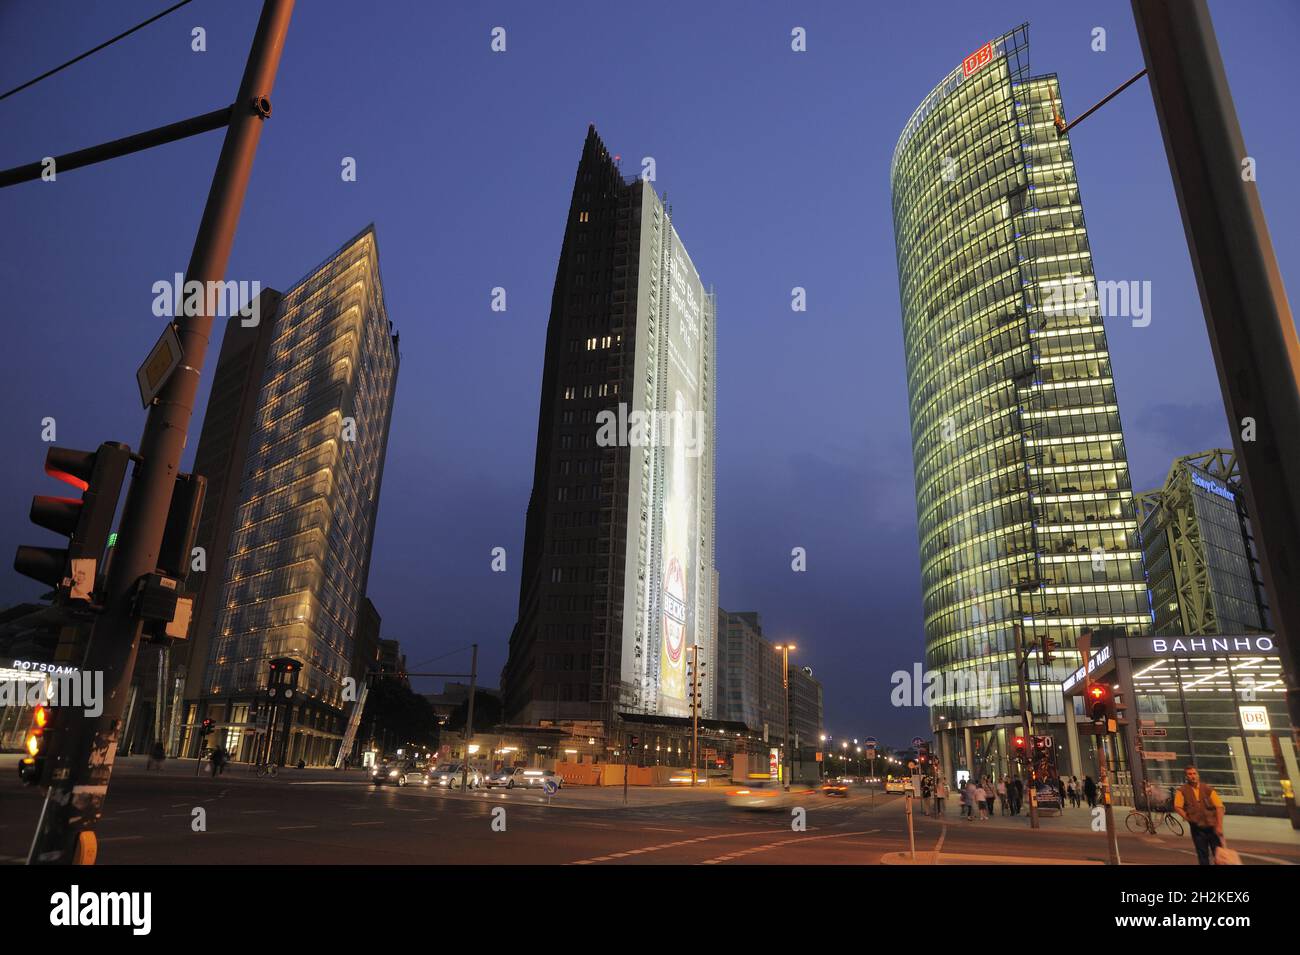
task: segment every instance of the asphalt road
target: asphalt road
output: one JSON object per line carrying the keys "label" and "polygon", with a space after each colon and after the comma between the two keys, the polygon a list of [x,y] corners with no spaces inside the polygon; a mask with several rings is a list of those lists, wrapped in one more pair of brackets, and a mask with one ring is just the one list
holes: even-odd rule
{"label": "asphalt road", "polygon": [[[536,793],[496,791],[464,794],[395,787],[374,788],[359,775],[344,779],[294,777],[259,780],[237,767],[216,780],[179,773],[117,772],[98,834],[100,864],[617,864],[876,864],[908,848],[906,818],[900,797],[869,797],[858,791],[845,800],[816,794],[807,797],[806,831],[793,831],[789,812],[757,813],[727,808],[720,793],[664,793],[667,804],[624,808],[616,794],[580,801],[562,794],[548,807]],[[915,816],[916,849],[950,862],[987,856],[1009,861],[1031,858],[1076,863],[1105,862],[1104,835],[1083,831],[1059,831],[961,821],[951,815],[944,821]],[[22,862],[40,809],[40,793],[7,778],[0,779],[0,863]],[[1187,865],[1194,862],[1190,840],[1122,834],[1119,842],[1124,863]],[[1250,847],[1253,863],[1300,863],[1300,848],[1266,845]],[[194,831],[195,819],[202,817],[207,831]]]}

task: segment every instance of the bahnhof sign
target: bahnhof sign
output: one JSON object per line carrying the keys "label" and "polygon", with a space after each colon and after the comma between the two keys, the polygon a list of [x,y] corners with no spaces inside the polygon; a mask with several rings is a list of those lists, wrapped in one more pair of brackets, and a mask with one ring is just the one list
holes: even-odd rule
{"label": "bahnhof sign", "polygon": [[[1192,765],[1219,792],[1229,813],[1282,816],[1286,813],[1282,781],[1298,779],[1296,749],[1290,734],[1281,664],[1273,636],[1264,633],[1245,635],[1184,636],[1114,638],[1091,651],[1087,679],[1112,685],[1122,718],[1112,744],[1122,749],[1113,756],[1126,767],[1138,767],[1132,778],[1138,787],[1145,778],[1159,801],[1181,782],[1185,766]],[[1082,666],[1061,685],[1065,696],[1082,696],[1086,681]]]}

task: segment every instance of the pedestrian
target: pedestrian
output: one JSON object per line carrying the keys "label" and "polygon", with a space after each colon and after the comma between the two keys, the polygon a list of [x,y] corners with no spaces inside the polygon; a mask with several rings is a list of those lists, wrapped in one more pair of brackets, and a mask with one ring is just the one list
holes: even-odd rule
{"label": "pedestrian", "polygon": [[161,771],[166,756],[164,747],[161,741],[154,741],[152,748],[146,764],[146,770],[152,769],[156,766]]}
{"label": "pedestrian", "polygon": [[934,789],[935,811],[936,817],[945,815],[945,801],[947,794],[947,788],[946,781],[941,777],[936,779]]}
{"label": "pedestrian", "polygon": [[1065,785],[1063,780],[1059,776],[1056,781],[1056,787],[1059,799],[1059,803],[1062,810],[1063,810],[1066,804],[1065,799]]}
{"label": "pedestrian", "polygon": [[985,809],[988,817],[992,816],[994,804],[996,797],[996,791],[992,779],[986,779],[984,783],[985,795]]}
{"label": "pedestrian", "polygon": [[969,821],[974,820],[976,787],[973,780],[968,778],[963,788],[962,794],[963,808],[963,817]]}
{"label": "pedestrian", "polygon": [[1072,776],[1067,784],[1066,790],[1069,803],[1072,807],[1077,807],[1077,792],[1075,786],[1075,778]]}
{"label": "pedestrian", "polygon": [[1223,835],[1224,804],[1216,791],[1207,783],[1201,782],[1196,767],[1189,764],[1185,770],[1185,783],[1174,792],[1174,811],[1187,821],[1191,828],[1191,835],[1200,866],[1214,864],[1215,851],[1224,844]]}
{"label": "pedestrian", "polygon": [[923,815],[929,815],[929,808],[930,800],[932,795],[930,778],[927,776],[922,778],[921,785],[921,803]]}
{"label": "pedestrian", "polygon": [[975,787],[974,798],[975,803],[978,807],[978,817],[980,821],[984,821],[988,819],[987,804],[987,792],[982,784]]}
{"label": "pedestrian", "polygon": [[1084,795],[1088,803],[1090,809],[1095,808],[1097,795],[1097,786],[1091,776],[1086,775],[1083,785]]}
{"label": "pedestrian", "polygon": [[1009,815],[1008,797],[1007,776],[1004,774],[999,780],[997,784],[997,794],[999,802],[999,815]]}
{"label": "pedestrian", "polygon": [[1012,815],[1019,815],[1023,802],[1023,798],[1024,788],[1022,780],[1018,777],[1013,779],[1013,788],[1014,794],[1013,798]]}

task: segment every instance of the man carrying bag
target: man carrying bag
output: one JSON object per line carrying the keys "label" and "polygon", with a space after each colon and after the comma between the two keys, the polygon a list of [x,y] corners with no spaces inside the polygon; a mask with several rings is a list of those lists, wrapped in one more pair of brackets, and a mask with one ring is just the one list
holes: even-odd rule
{"label": "man carrying bag", "polygon": [[1216,791],[1207,783],[1200,783],[1197,768],[1188,765],[1185,770],[1185,783],[1175,792],[1174,805],[1175,812],[1190,824],[1192,838],[1200,865],[1223,864],[1241,864],[1237,854],[1223,846],[1223,830],[1224,804]]}

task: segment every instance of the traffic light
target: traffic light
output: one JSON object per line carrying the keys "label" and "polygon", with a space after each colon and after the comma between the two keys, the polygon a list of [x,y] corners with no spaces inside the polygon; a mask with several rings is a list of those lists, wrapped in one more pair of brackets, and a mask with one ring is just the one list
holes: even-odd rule
{"label": "traffic light", "polygon": [[1026,740],[1024,736],[1017,735],[1013,739],[1012,743],[1013,755],[1018,760],[1023,760],[1026,756]]}
{"label": "traffic light", "polygon": [[1093,722],[1098,724],[1105,723],[1108,732],[1115,732],[1117,728],[1117,717],[1115,699],[1110,687],[1103,683],[1093,683],[1088,685],[1086,693],[1090,718]]}
{"label": "traffic light", "polygon": [[51,728],[51,709],[43,702],[35,707],[31,726],[24,739],[24,753],[19,763],[19,773],[21,781],[28,785],[37,785],[43,777],[45,764],[50,756],[51,738],[48,732]]}
{"label": "traffic light", "polygon": [[38,495],[33,498],[30,513],[31,522],[69,537],[69,546],[65,548],[20,545],[15,556],[14,567],[20,573],[49,585],[65,598],[89,600],[95,587],[100,562],[104,554],[131,454],[127,445],[107,441],[94,452],[52,447],[46,454],[45,473],[77,488],[82,493],[78,499]]}
{"label": "traffic light", "polygon": [[206,718],[201,721],[200,731],[201,735],[205,740],[214,730],[214,721],[210,718]]}

